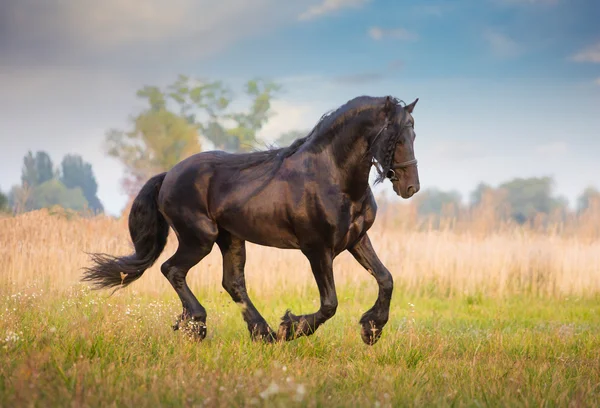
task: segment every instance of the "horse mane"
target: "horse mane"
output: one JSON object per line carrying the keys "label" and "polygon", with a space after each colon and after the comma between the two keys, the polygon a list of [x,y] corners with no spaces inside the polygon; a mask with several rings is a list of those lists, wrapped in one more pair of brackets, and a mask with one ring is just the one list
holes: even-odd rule
{"label": "horse mane", "polygon": [[[327,112],[321,117],[312,129],[306,136],[297,139],[287,147],[269,147],[265,150],[243,153],[231,153],[219,157],[219,165],[224,166],[232,170],[239,172],[254,167],[271,163],[275,166],[275,171],[279,168],[285,159],[291,156],[295,153],[303,146],[310,141],[334,133],[342,127],[351,119],[361,113],[381,106],[386,101],[386,97],[359,96],[352,99],[335,110]],[[389,97],[393,103],[398,104],[398,99]]]}

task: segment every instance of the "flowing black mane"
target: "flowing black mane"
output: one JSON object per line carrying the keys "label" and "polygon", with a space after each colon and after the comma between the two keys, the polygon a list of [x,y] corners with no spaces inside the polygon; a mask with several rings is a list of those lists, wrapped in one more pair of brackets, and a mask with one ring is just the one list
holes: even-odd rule
{"label": "flowing black mane", "polygon": [[224,167],[240,172],[260,165],[273,164],[273,167],[268,166],[270,170],[275,171],[280,167],[284,160],[297,152],[302,146],[316,139],[324,140],[326,144],[332,140],[331,136],[337,133],[347,122],[363,112],[370,111],[377,108],[381,109],[387,100],[397,106],[401,102],[399,99],[391,97],[382,97],[360,96],[349,101],[335,110],[325,113],[306,136],[297,139],[287,147],[271,147],[266,150],[244,153],[224,154],[219,157],[219,164]]}

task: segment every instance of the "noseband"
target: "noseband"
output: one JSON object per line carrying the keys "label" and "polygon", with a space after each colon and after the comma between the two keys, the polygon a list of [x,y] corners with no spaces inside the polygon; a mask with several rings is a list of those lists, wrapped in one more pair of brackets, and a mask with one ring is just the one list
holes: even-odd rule
{"label": "noseband", "polygon": [[387,178],[391,181],[397,181],[399,180],[394,170],[397,169],[409,167],[418,163],[417,159],[412,159],[392,166],[388,171],[386,175],[386,179]]}
{"label": "noseband", "polygon": [[[392,181],[398,181],[395,170],[409,167],[418,163],[417,159],[413,159],[397,164],[392,164],[387,172],[385,177]],[[387,119],[383,126],[379,131],[374,138],[372,143],[374,144],[377,139],[384,130],[386,130],[389,124],[389,120]],[[399,134],[403,133],[404,128],[409,127],[404,123],[404,119],[406,115],[406,111],[403,110],[403,114],[400,129],[398,133]],[[373,164],[376,165],[377,170],[379,170],[375,161],[373,161]],[[396,140],[395,144],[399,143]],[[395,150],[395,145],[394,149]]]}

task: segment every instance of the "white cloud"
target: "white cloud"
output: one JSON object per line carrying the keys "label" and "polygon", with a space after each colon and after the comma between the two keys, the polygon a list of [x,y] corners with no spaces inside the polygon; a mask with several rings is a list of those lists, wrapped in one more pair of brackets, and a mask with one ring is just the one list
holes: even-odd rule
{"label": "white cloud", "polygon": [[0,42],[0,54],[13,64],[72,63],[92,65],[121,65],[127,62],[140,65],[149,61],[177,60],[205,57],[221,50],[235,41],[273,28],[294,18],[299,10],[300,5],[274,0],[257,0],[250,2],[243,0],[131,0],[127,1],[115,0],[96,1],[92,0],[49,0],[41,7],[38,0],[5,0],[2,13],[7,16],[3,30],[4,41]]}
{"label": "white cloud", "polygon": [[345,8],[359,8],[372,0],[323,0],[320,4],[315,5],[311,7],[307,10],[299,15],[299,20],[308,20],[323,16],[324,15],[332,13]]}
{"label": "white cloud", "polygon": [[368,35],[375,40],[381,40],[387,38],[391,39],[395,39],[405,41],[413,41],[418,39],[418,35],[405,29],[400,27],[394,28],[384,28],[376,26],[372,27],[368,30]]}
{"label": "white cloud", "polygon": [[580,51],[572,56],[571,60],[578,62],[600,63],[600,42],[592,45]]}
{"label": "white cloud", "polygon": [[515,41],[506,35],[497,31],[490,29],[484,31],[483,36],[484,39],[490,48],[492,54],[499,58],[514,58],[522,53],[522,47]]}
{"label": "white cloud", "polygon": [[556,141],[538,145],[535,149],[536,154],[544,157],[553,156],[558,156],[566,154],[568,152],[569,148],[566,142],[560,141]]}

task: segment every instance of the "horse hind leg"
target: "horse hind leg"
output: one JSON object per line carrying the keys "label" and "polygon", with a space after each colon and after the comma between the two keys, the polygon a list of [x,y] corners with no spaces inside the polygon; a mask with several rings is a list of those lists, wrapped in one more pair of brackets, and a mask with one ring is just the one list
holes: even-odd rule
{"label": "horse hind leg", "polygon": [[231,296],[232,300],[242,306],[242,315],[247,325],[252,339],[256,341],[261,340],[267,342],[274,342],[276,339],[276,334],[261,315],[253,304],[249,297],[247,292],[244,271],[246,259],[245,242],[238,238],[234,237],[226,231],[221,231],[217,240],[217,243],[222,253],[223,259],[223,279],[222,283],[224,288]]}
{"label": "horse hind leg", "polygon": [[197,299],[187,284],[186,278],[189,270],[210,253],[217,235],[216,225],[206,218],[191,224],[173,225],[179,240],[179,246],[174,255],[161,266],[161,271],[171,284],[182,302],[183,311],[181,316],[173,327],[174,331],[180,329],[199,341],[206,337],[206,322],[207,314],[205,309]]}

